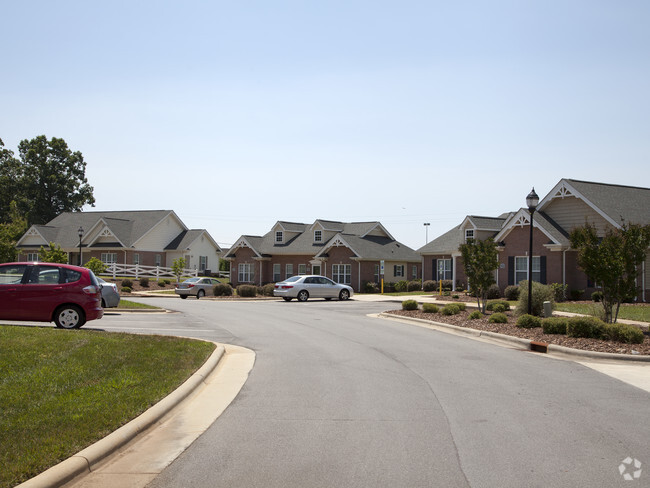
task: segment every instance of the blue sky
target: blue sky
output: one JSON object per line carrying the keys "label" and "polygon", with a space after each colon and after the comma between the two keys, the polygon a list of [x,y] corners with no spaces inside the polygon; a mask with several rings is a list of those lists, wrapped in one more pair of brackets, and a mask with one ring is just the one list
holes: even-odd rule
{"label": "blue sky", "polygon": [[83,152],[98,210],[173,209],[190,228],[206,228],[223,247],[233,243],[242,234],[264,235],[277,220],[311,223],[317,218],[346,221],[380,220],[399,241],[416,249],[425,244],[424,222],[430,222],[429,241],[472,215],[495,216],[522,206],[532,186],[542,198],[562,177],[646,187],[650,184],[650,2],[644,1],[563,0],[523,1],[281,1],[113,1],[0,1],[3,22],[0,31],[1,87],[0,138],[16,153],[18,141],[41,135],[64,138],[72,149]]}

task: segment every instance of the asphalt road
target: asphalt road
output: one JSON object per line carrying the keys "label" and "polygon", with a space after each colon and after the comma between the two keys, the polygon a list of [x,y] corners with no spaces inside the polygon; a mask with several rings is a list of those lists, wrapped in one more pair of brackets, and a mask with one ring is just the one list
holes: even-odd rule
{"label": "asphalt road", "polygon": [[[358,302],[236,302],[160,299],[146,301],[180,311],[175,314],[107,314],[103,320],[86,324],[86,328],[181,335],[244,346],[257,352],[255,366],[239,395],[218,420],[150,485],[154,488],[169,487],[528,487],[579,487],[650,486],[650,394],[576,363],[368,316],[396,305]],[[644,463],[640,479],[627,483],[619,472],[619,465],[628,457]],[[635,470],[626,464],[624,475]]]}

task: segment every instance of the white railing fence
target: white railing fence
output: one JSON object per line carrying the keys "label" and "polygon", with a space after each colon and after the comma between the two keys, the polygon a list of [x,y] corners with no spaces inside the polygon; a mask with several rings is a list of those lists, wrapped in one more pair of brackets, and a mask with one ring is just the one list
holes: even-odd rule
{"label": "white railing fence", "polygon": [[[173,268],[157,266],[149,266],[126,264],[113,263],[108,265],[105,272],[100,274],[112,276],[114,280],[117,276],[132,277],[137,279],[141,277],[167,278],[166,277],[176,278],[176,276],[172,270]],[[199,274],[197,270],[184,269],[180,277],[195,277]]]}

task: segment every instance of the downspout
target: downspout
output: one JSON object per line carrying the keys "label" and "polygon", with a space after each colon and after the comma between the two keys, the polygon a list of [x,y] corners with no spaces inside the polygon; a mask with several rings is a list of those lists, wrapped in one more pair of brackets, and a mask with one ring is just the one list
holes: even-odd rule
{"label": "downspout", "polygon": [[563,257],[562,264],[562,280],[563,290],[566,290],[566,253],[567,249],[563,249],[562,259]]}
{"label": "downspout", "polygon": [[456,275],[457,267],[456,256],[452,256],[453,261],[452,270],[452,291],[456,291]]}

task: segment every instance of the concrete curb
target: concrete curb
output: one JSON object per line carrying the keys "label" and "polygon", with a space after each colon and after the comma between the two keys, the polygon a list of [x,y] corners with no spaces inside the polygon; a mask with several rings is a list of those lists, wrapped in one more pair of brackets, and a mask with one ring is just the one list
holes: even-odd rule
{"label": "concrete curb", "polygon": [[18,486],[22,488],[48,488],[61,486],[82,474],[89,473],[94,467],[108,456],[124,446],[138,435],[157,423],[171,410],[198,388],[213,371],[225,353],[225,347],[218,344],[215,350],[202,367],[173,392],[139,416],[107,436],[60,463]]}
{"label": "concrete curb", "polygon": [[[454,332],[475,337],[487,338],[507,344],[525,348],[527,350],[533,350],[530,344],[535,341],[487,331],[484,331],[416,318],[406,317],[385,313],[381,313],[376,316],[383,318],[419,323],[443,329],[453,330]],[[567,355],[582,358],[592,359],[643,362],[650,362],[650,356],[646,355],[631,355],[579,350],[553,344],[548,344],[547,349],[549,354]]]}

